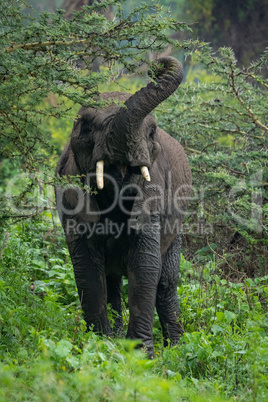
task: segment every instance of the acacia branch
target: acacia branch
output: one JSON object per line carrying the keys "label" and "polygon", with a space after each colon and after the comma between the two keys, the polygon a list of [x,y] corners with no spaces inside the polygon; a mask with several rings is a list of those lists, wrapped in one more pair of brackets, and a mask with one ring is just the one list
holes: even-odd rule
{"label": "acacia branch", "polygon": [[198,154],[202,154],[202,152],[198,150],[191,148],[187,146],[187,147],[184,148],[186,149],[193,153]]}
{"label": "acacia branch", "polygon": [[251,78],[255,80],[260,84],[263,85],[267,90],[268,88],[268,84],[267,84],[258,76],[254,74],[248,72],[242,71],[237,75],[244,75]]}
{"label": "acacia branch", "polygon": [[216,141],[212,142],[214,143],[210,143],[203,148],[201,152],[202,154],[208,147],[216,145],[219,143]]}
{"label": "acacia branch", "polygon": [[235,76],[232,62],[230,65],[231,69],[231,75],[230,73],[231,81],[231,86],[234,93],[236,97],[239,102],[247,111],[253,122],[263,130],[267,132],[268,132],[268,127],[261,123],[248,105],[247,107],[244,101],[239,94],[239,93],[235,85]]}
{"label": "acacia branch", "polygon": [[124,28],[129,29],[138,22],[137,21],[129,22],[125,20],[121,22],[110,30],[107,31],[102,34],[94,32],[87,34],[87,38],[81,39],[83,38],[74,38],[67,40],[50,40],[43,42],[38,42],[15,44],[3,50],[9,54],[15,51],[20,49],[27,50],[43,50],[44,47],[55,46],[69,46],[81,44],[86,44],[96,38],[100,36],[100,35],[104,37],[110,34],[110,36],[114,35],[118,36],[118,30],[122,30]]}
{"label": "acacia branch", "polygon": [[98,34],[92,33],[89,38],[83,39],[74,39],[67,41],[62,40],[60,41],[55,41],[35,42],[15,45],[5,49],[5,52],[10,53],[11,53],[19,49],[28,50],[41,50],[45,47],[50,46],[70,46],[76,44],[85,44],[91,41],[92,37],[96,37],[97,35]]}

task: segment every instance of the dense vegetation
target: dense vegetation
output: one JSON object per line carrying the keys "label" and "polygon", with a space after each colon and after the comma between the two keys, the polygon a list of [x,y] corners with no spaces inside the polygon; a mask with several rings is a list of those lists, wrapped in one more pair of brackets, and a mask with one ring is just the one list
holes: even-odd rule
{"label": "dense vegetation", "polygon": [[169,98],[159,111],[158,120],[166,129],[180,141],[189,152],[193,174],[194,190],[191,211],[185,229],[185,246],[191,250],[189,255],[202,262],[213,256],[231,277],[240,279],[245,274],[252,276],[267,274],[267,185],[267,81],[259,74],[260,70],[267,62],[267,52],[255,63],[247,68],[238,68],[232,49],[220,48],[216,57],[210,49],[203,48],[201,52],[196,52],[187,75],[187,84],[179,88],[175,95]]}
{"label": "dense vegetation", "polygon": [[[79,310],[71,264],[62,234],[57,226],[53,227],[49,216],[40,220],[26,221],[13,227],[4,251],[1,266],[0,295],[1,299],[0,390],[0,400],[56,400],[104,400],[120,400],[218,401],[227,400],[232,396],[237,396],[239,400],[266,400],[268,376],[267,370],[268,358],[267,313],[268,295],[267,276],[234,283],[225,278],[213,261],[198,267],[182,259],[180,280],[178,290],[185,332],[180,345],[162,350],[160,324],[156,315],[154,329],[156,356],[155,361],[148,361],[142,353],[134,349],[134,343],[126,340],[101,339],[92,333],[85,333],[85,326]],[[124,288],[125,316],[127,321],[127,284]]]}
{"label": "dense vegetation", "polygon": [[[23,1],[0,1],[1,20],[0,43],[0,75],[1,85],[0,108],[0,170],[1,236],[0,249],[0,400],[86,400],[198,400],[266,400],[268,384],[268,352],[267,191],[267,81],[263,72],[267,65],[267,51],[255,62],[245,67],[238,67],[233,50],[221,47],[216,55],[206,43],[190,40],[179,42],[169,38],[188,26],[175,20],[159,6],[150,7],[144,6],[128,14],[118,1],[102,2],[102,13],[100,3],[76,12],[73,18],[65,18],[63,11],[42,14],[38,17],[27,9]],[[178,290],[185,333],[179,345],[163,350],[159,321],[156,315],[154,329],[156,357],[153,362],[135,348],[135,343],[121,339],[102,339],[90,332],[86,333],[79,304],[70,260],[56,213],[53,199],[54,171],[58,156],[67,141],[79,104],[93,104],[95,92],[109,89],[134,91],[145,83],[143,62],[161,53],[167,45],[172,46],[174,53],[185,64],[185,81],[174,95],[161,105],[156,112],[159,124],[182,143],[189,156],[193,174],[194,188],[190,211],[185,224],[181,273]],[[127,286],[124,282],[124,318],[127,325],[128,313]],[[114,18],[110,20],[105,17],[105,6],[112,6]],[[138,71],[140,75],[129,78],[124,74]],[[114,312],[110,311],[110,320],[114,320]]]}

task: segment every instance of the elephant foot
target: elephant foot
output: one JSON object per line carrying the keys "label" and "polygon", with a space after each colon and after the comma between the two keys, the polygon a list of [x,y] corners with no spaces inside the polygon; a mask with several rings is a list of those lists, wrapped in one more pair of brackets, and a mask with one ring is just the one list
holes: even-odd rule
{"label": "elephant foot", "polygon": [[105,317],[100,316],[100,317],[93,319],[95,320],[91,320],[87,317],[84,317],[84,318],[86,322],[87,332],[92,331],[98,335],[103,336],[101,335],[105,335],[109,337],[112,336],[112,330],[109,323],[108,319]]}
{"label": "elephant foot", "polygon": [[112,328],[112,331],[113,337],[124,338],[125,336],[125,334],[123,324],[121,326],[121,324],[119,325],[114,325],[116,326]]}
{"label": "elephant foot", "polygon": [[144,342],[142,346],[142,351],[145,352],[149,360],[150,358],[150,360],[154,359],[155,355],[154,357],[154,349],[153,344],[152,342],[146,343],[148,342]]}
{"label": "elephant foot", "polygon": [[154,359],[155,355],[154,354],[154,350],[153,341],[151,340],[144,341],[140,339],[137,339],[126,337],[133,340],[139,341],[140,342],[136,345],[135,349],[139,349],[146,354],[148,359]]}
{"label": "elephant foot", "polygon": [[180,321],[178,321],[178,322],[166,324],[162,324],[163,335],[164,341],[164,347],[177,344],[180,340],[181,336],[183,335],[184,331],[183,327]]}

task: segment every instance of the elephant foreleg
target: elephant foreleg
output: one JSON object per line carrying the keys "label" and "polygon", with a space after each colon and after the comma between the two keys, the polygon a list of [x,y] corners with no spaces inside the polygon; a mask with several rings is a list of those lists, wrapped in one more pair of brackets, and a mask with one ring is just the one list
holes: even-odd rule
{"label": "elephant foreleg", "polygon": [[107,315],[107,293],[105,272],[104,263],[104,253],[98,252],[94,249],[90,249],[84,236],[71,236],[67,241],[68,246],[74,269],[75,279],[84,316],[88,328],[93,327],[94,332],[100,334],[111,335],[111,330]]}
{"label": "elephant foreleg", "polygon": [[117,335],[121,335],[123,332],[122,308],[121,294],[122,288],[122,277],[117,275],[108,275],[106,279],[107,285],[107,302],[112,305],[111,306],[113,310],[118,314],[115,318],[115,324],[113,330],[116,336]]}
{"label": "elephant foreleg", "polygon": [[152,332],[156,295],[156,291],[160,273],[161,265],[160,242],[160,237],[159,222],[157,218],[153,217],[152,222],[140,231],[134,231],[131,236],[131,240],[128,269],[128,292],[130,317],[127,337],[140,340],[146,348],[150,357],[153,357],[153,336]]}
{"label": "elephant foreleg", "polygon": [[168,338],[172,344],[177,343],[183,332],[183,328],[180,319],[179,307],[177,291],[177,287],[179,271],[180,255],[180,235],[173,242],[167,251],[163,263],[161,277],[158,286],[156,300],[156,306],[159,317],[161,323],[164,341],[164,346],[168,346]]}

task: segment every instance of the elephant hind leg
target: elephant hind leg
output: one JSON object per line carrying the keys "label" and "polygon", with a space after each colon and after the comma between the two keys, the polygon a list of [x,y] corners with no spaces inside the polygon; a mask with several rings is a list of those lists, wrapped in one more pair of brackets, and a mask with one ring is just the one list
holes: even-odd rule
{"label": "elephant hind leg", "polygon": [[122,302],[121,298],[122,286],[123,281],[121,275],[109,275],[106,277],[107,289],[107,300],[108,304],[110,304],[112,308],[117,314],[115,318],[114,326],[113,331],[114,335],[118,335],[119,336],[123,334],[123,330],[122,307]]}
{"label": "elephant hind leg", "polygon": [[157,288],[156,305],[157,310],[162,328],[164,342],[164,346],[168,346],[168,339],[173,344],[177,343],[184,331],[180,319],[179,304],[177,292],[177,286],[179,273],[180,255],[180,247],[181,239],[179,235],[169,247],[163,260],[161,277]]}

